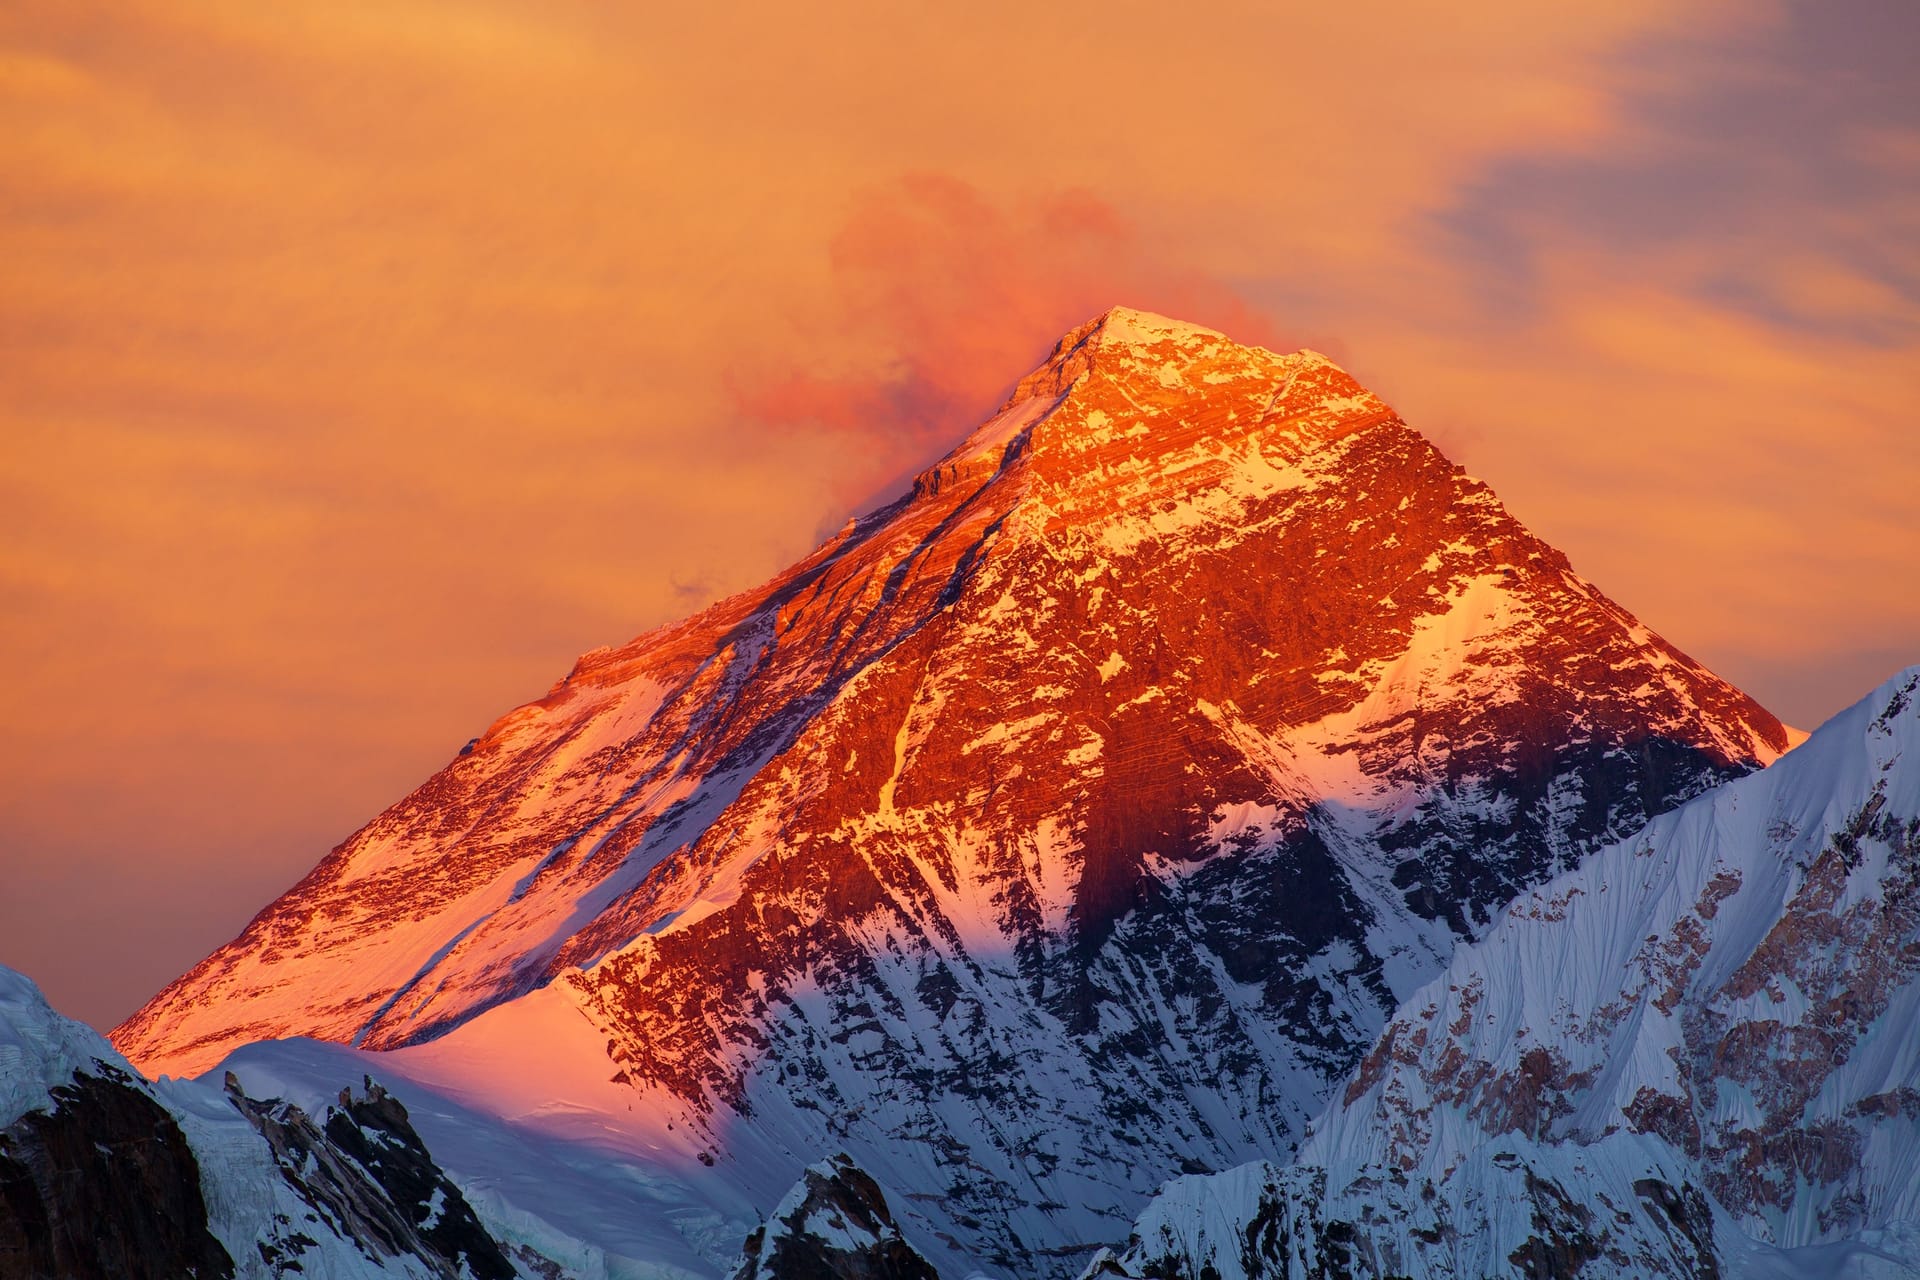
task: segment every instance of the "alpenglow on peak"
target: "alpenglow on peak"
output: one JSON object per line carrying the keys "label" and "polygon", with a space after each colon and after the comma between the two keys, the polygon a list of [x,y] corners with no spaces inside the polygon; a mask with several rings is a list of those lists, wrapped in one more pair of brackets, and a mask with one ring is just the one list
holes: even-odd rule
{"label": "alpenglow on peak", "polygon": [[545,695],[501,717],[443,770],[331,852],[306,878],[116,1031],[115,1043],[148,1072],[200,1073],[249,1040],[302,1035],[357,1045],[505,1114],[527,1113],[526,1081],[580,1081],[578,1092],[538,1101],[539,1123],[628,1136],[631,1148],[770,1209],[822,1155],[844,1151],[875,1180],[942,1273],[1061,1274],[1084,1243],[1124,1238],[1138,1208],[1168,1174],[1285,1153],[1397,1006],[1518,893],[1700,790],[1772,759],[1787,745],[1778,721],[1615,605],[1347,372],[1311,353],[1278,354],[1142,312],[1116,309],[1067,334],[1003,407],[892,504],[861,519],[770,582],[580,662]]}
{"label": "alpenglow on peak", "polygon": [[1156,313],[1121,305],[1110,308],[1094,321],[1102,336],[1103,343],[1150,344],[1171,338],[1177,341],[1196,338],[1226,341],[1226,335],[1216,330]]}

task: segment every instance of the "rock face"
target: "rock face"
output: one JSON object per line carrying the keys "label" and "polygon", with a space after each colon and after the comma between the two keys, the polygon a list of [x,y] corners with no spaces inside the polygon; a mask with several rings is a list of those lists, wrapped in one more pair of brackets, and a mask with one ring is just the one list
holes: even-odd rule
{"label": "rock face", "polygon": [[209,1231],[198,1163],[173,1117],[118,1069],[103,1065],[98,1075],[79,1075],[51,1091],[51,1109],[26,1112],[0,1132],[0,1275],[15,1280],[174,1280],[179,1277],[232,1280],[234,1261]]}
{"label": "rock face", "polygon": [[[370,1079],[363,1098],[342,1090],[338,1109],[329,1109],[322,1127],[292,1102],[248,1098],[230,1073],[225,1084],[231,1102],[266,1142],[285,1182],[320,1219],[372,1258],[417,1258],[436,1276],[452,1280],[513,1280],[518,1272],[480,1222],[460,1190],[442,1173],[409,1123],[405,1108]],[[300,1271],[300,1255],[314,1244],[310,1239],[289,1237],[259,1246],[267,1261]]]}
{"label": "rock face", "polygon": [[[402,1276],[428,1280],[512,1280],[520,1274],[419,1140],[398,1103],[369,1081],[364,1098],[344,1096],[319,1124],[292,1104],[248,1098],[230,1078],[224,1096],[211,1085],[178,1082],[156,1090],[91,1030],[54,1014],[27,979],[0,968],[0,1276],[8,1280],[181,1280],[258,1280],[295,1275],[331,1280]],[[558,1274],[533,1265],[546,1260],[526,1254],[530,1274]]]}
{"label": "rock face", "polygon": [[1773,768],[1702,796],[1514,903],[1499,923],[1396,1014],[1289,1168],[1263,1164],[1173,1183],[1137,1223],[1129,1249],[1100,1259],[1090,1275],[1176,1277],[1664,1276],[1920,1275],[1920,903],[1920,668],[1913,668],[1831,723]]}
{"label": "rock face", "polygon": [[1243,348],[1212,332],[1121,308],[1069,333],[1002,409],[890,506],[864,518],[765,587],[580,662],[547,696],[502,718],[438,775],[332,852],[307,878],[115,1032],[115,1042],[150,1071],[201,1072],[244,1041],[297,1034],[388,1050],[445,1037],[477,1060],[515,1005],[562,1006],[647,1121],[725,1172],[746,1140],[789,1170],[839,1148],[913,1199],[908,1217],[950,1257],[1027,1274],[1072,1270],[1095,1244],[1122,1239],[1134,1210],[1164,1177],[1283,1154],[1395,1008],[1518,893],[1692,794],[1769,761],[1787,745],[1779,722],[1637,622],[1324,356]]}
{"label": "rock face", "polygon": [[844,1154],[806,1169],[798,1183],[776,1208],[768,1224],[748,1238],[745,1261],[733,1280],[939,1280],[935,1269],[903,1239],[879,1187]]}

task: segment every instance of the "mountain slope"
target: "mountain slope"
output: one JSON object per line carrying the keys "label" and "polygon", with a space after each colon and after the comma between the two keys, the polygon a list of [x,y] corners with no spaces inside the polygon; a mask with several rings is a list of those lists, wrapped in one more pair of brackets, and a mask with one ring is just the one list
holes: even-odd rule
{"label": "mountain slope", "polygon": [[1397,1013],[1290,1169],[1259,1165],[1172,1184],[1140,1220],[1127,1255],[1098,1263],[1093,1274],[1240,1277],[1525,1275],[1592,1262],[1594,1273],[1646,1276],[1909,1276],[1920,1272],[1920,902],[1920,668],[1911,669],[1836,719],[1775,767],[1702,796],[1514,903],[1502,921]]}
{"label": "mountain slope", "polygon": [[435,1064],[480,1098],[559,1067],[616,1078],[593,1102],[600,1120],[696,1175],[768,1180],[770,1203],[819,1154],[845,1148],[958,1256],[1024,1271],[1116,1238],[1163,1175],[1282,1153],[1393,1009],[1513,895],[1679,800],[1773,758],[1787,743],[1777,720],[1638,624],[1344,372],[1314,352],[1277,355],[1162,318],[1118,308],[1068,335],[1003,408],[891,506],[862,519],[774,582],[619,648],[587,655],[546,697],[503,718],[435,778],[335,850],[309,877],[114,1033],[148,1070],[198,1072],[247,1040],[310,1034]]}

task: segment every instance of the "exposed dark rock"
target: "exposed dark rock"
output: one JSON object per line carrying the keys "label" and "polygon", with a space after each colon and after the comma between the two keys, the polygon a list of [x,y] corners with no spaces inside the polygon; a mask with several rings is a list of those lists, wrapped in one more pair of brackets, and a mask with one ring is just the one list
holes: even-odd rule
{"label": "exposed dark rock", "polygon": [[0,1278],[12,1280],[231,1280],[235,1262],[209,1230],[198,1162],[174,1118],[121,1071],[98,1062],[99,1075],[75,1074],[72,1083],[54,1088],[55,1109],[28,1112],[0,1133]]}
{"label": "exposed dark rock", "polygon": [[1525,1172],[1527,1194],[1531,1204],[1534,1234],[1511,1253],[1509,1259],[1524,1280],[1569,1280],[1581,1274],[1587,1265],[1605,1254],[1604,1238],[1594,1230],[1594,1215],[1589,1208],[1574,1201],[1559,1184],[1539,1177],[1529,1168]]}
{"label": "exposed dark rock", "polygon": [[878,1185],[844,1154],[806,1170],[773,1219],[750,1235],[745,1246],[746,1258],[733,1280],[939,1280],[936,1271],[901,1235]]}
{"label": "exposed dark rock", "polygon": [[1713,1241],[1713,1221],[1711,1208],[1706,1196],[1696,1187],[1686,1183],[1677,1189],[1658,1179],[1646,1178],[1634,1181],[1634,1190],[1644,1203],[1647,1210],[1679,1242],[1684,1241],[1686,1248],[1675,1250],[1677,1256],[1684,1256],[1690,1250],[1693,1260],[1692,1280],[1720,1280],[1721,1272]]}
{"label": "exposed dark rock", "polygon": [[[339,1108],[329,1108],[322,1128],[297,1105],[278,1099],[257,1100],[246,1096],[231,1073],[227,1078],[228,1097],[269,1144],[284,1179],[335,1233],[375,1260],[411,1255],[446,1280],[512,1280],[518,1274],[460,1192],[433,1161],[399,1102],[369,1079],[364,1098],[357,1099],[343,1089]],[[299,1243],[288,1238],[262,1246],[297,1260]]]}
{"label": "exposed dark rock", "polygon": [[330,1110],[324,1127],[327,1138],[368,1171],[434,1251],[450,1262],[463,1262],[476,1280],[510,1280],[515,1271],[457,1187],[441,1171],[411,1125],[402,1103],[368,1078],[365,1096],[357,1099],[343,1089],[338,1110]]}

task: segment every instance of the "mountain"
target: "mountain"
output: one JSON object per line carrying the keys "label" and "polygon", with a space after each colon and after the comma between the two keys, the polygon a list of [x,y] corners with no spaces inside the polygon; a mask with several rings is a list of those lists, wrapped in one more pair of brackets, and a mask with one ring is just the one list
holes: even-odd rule
{"label": "mountain", "polygon": [[1920,667],[1914,667],[1838,717],[1776,766],[1703,795],[1515,902],[1490,931],[1399,1010],[1289,1167],[1261,1164],[1171,1183],[1137,1223],[1129,1249],[1097,1261],[1088,1275],[1239,1279],[1294,1277],[1630,1275],[1644,1277],[1909,1277],[1920,1274],[1920,901]]}
{"label": "mountain", "polygon": [[13,1280],[261,1280],[298,1275],[314,1280],[409,1276],[417,1280],[513,1280],[558,1274],[539,1253],[516,1247],[512,1261],[418,1139],[401,1105],[369,1080],[361,1097],[346,1092],[317,1119],[285,1100],[249,1098],[230,1075],[222,1087],[177,1081],[157,1089],[91,1029],[55,1014],[28,978],[0,967],[0,1275]]}
{"label": "mountain", "polygon": [[247,1042],[302,1035],[373,1050],[478,1108],[622,1147],[677,1179],[768,1208],[822,1155],[843,1151],[899,1198],[900,1225],[934,1265],[1070,1275],[1095,1245],[1116,1242],[1163,1177],[1285,1155],[1394,1010],[1519,893],[1690,796],[1773,760],[1789,743],[1777,720],[1634,620],[1339,367],[1317,353],[1274,354],[1165,318],[1118,308],[1067,334],[997,413],[911,486],[768,584],[617,648],[589,653],[546,696],[507,715],[115,1032],[115,1043],[150,1072],[202,1073]]}

